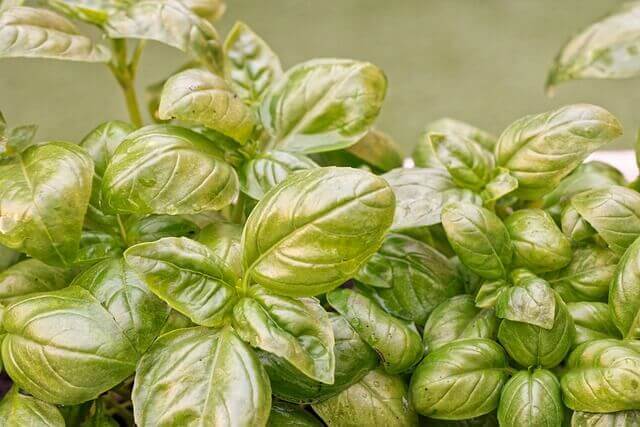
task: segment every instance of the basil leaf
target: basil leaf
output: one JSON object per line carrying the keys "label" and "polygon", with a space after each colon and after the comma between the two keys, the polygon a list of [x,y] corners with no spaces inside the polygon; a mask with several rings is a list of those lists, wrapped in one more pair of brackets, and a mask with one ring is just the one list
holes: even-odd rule
{"label": "basil leaf", "polygon": [[291,174],[297,171],[318,168],[317,164],[307,157],[303,155],[294,153],[289,153],[282,151],[270,151],[258,155],[243,164],[242,168],[238,171],[239,175],[241,189],[244,193],[257,200],[261,200],[269,190],[283,181]]}
{"label": "basil leaf", "polygon": [[508,378],[506,356],[500,346],[491,340],[477,338],[452,342],[428,354],[417,367],[411,378],[410,393],[413,404],[419,414],[437,419],[455,420],[472,418],[491,412],[497,408],[501,390]]}
{"label": "basil leaf", "polygon": [[211,252],[219,258],[223,260],[226,264],[238,277],[242,277],[242,255],[241,238],[243,227],[237,224],[224,222],[220,222],[210,224],[200,230],[196,238],[197,241],[208,247]]}
{"label": "basil leaf", "polygon": [[174,309],[187,316],[196,324],[213,327],[222,326],[225,318],[237,301],[238,297],[235,288],[235,284],[238,278],[228,266],[205,246],[187,238],[177,238],[169,237],[154,242],[142,243],[129,248],[124,255],[126,261],[146,283],[150,290]]}
{"label": "basil leaf", "polygon": [[423,352],[420,336],[413,325],[407,323],[388,314],[369,298],[364,295],[349,289],[340,289],[327,294],[327,300],[330,305],[347,320],[365,342],[369,344],[381,357],[383,365],[386,371],[392,374],[401,373],[407,371],[419,361]]}
{"label": "basil leaf", "polygon": [[481,196],[485,203],[486,204],[492,204],[501,198],[514,192],[518,187],[518,181],[507,169],[499,167],[494,170],[494,175],[481,192]]}
{"label": "basil leaf", "polygon": [[272,405],[271,411],[267,425],[269,427],[322,427],[323,425],[318,419],[303,409],[299,406],[284,402],[275,401]]}
{"label": "basil leaf", "polygon": [[453,341],[471,338],[480,338],[495,339],[498,327],[498,321],[494,311],[490,309],[480,309],[475,307],[473,297],[469,295],[459,295],[442,302],[434,309],[425,325],[423,335],[423,342],[427,352],[434,351]]}
{"label": "basil leaf", "polygon": [[47,144],[31,147],[10,162],[0,165],[0,243],[56,266],[70,266],[76,258],[80,240],[82,226],[90,195],[93,166],[91,159],[82,149],[70,143],[62,142],[52,142]]}
{"label": "basil leaf", "polygon": [[354,275],[366,261],[379,247],[393,219],[394,205],[393,192],[384,180],[364,171],[347,168],[318,168],[296,173],[274,188],[256,205],[246,222],[243,238],[243,261],[246,280],[252,279],[269,290],[289,296],[310,296],[329,291]]}
{"label": "basil leaf", "polygon": [[292,298],[274,295],[259,287],[254,287],[249,290],[248,296],[240,299],[233,309],[233,325],[239,336],[253,346],[281,357],[312,379],[328,384],[334,384],[335,357],[333,352],[334,342],[332,327],[326,312],[315,298]]}
{"label": "basil leaf", "polygon": [[143,354],[163,329],[169,315],[169,308],[148,289],[131,267],[127,266],[123,258],[106,260],[99,263],[86,270],[75,278],[71,284],[85,289],[107,310],[111,313],[113,320],[139,354]]}
{"label": "basil leaf", "polygon": [[555,294],[555,313],[553,326],[550,330],[531,324],[505,319],[501,322],[498,332],[498,339],[509,355],[513,359],[520,365],[524,367],[534,367],[551,368],[559,364],[567,354],[575,340],[575,326],[566,306],[560,297]]}
{"label": "basil leaf", "polygon": [[209,21],[215,21],[221,18],[224,14],[226,10],[226,5],[224,0],[181,0],[181,2],[197,15]]}
{"label": "basil leaf", "polygon": [[591,225],[614,252],[621,256],[627,248],[640,234],[640,194],[633,190],[620,186],[611,186],[606,189],[596,190],[581,193],[571,199],[571,204],[583,219]]}
{"label": "basil leaf", "polygon": [[542,279],[535,277],[531,277],[524,280],[521,284],[507,288],[498,298],[496,304],[496,313],[497,317],[538,326],[548,330],[553,327],[556,307],[555,300],[555,294],[547,282]]}
{"label": "basil leaf", "polygon": [[567,81],[580,79],[627,78],[640,74],[640,62],[636,51],[640,46],[637,39],[640,34],[640,26],[637,21],[637,17],[640,12],[640,7],[637,3],[631,2],[622,5],[615,12],[592,24],[570,39],[559,52],[549,73],[546,83],[548,90],[552,90],[555,85]]}
{"label": "basil leaf", "polygon": [[597,235],[597,231],[583,218],[573,205],[567,204],[561,213],[561,227],[564,234],[574,242],[581,242],[591,238]]}
{"label": "basil leaf", "polygon": [[61,268],[49,266],[35,259],[26,259],[15,264],[0,273],[0,303],[8,305],[27,295],[38,292],[61,289],[67,286],[70,274]]}
{"label": "basil leaf", "polygon": [[335,342],[334,350],[335,362],[335,372],[333,384],[329,385],[311,379],[283,359],[267,352],[259,352],[260,358],[270,378],[273,394],[280,399],[301,404],[321,401],[342,391],[359,381],[371,370],[378,366],[378,357],[375,351],[364,342],[344,317],[334,313],[329,313]]}
{"label": "basil leaf", "polygon": [[182,425],[186,424],[203,425],[261,426],[266,424],[271,406],[271,391],[268,378],[251,348],[237,337],[231,328],[226,327],[218,331],[202,327],[175,330],[160,337],[140,360],[136,373],[132,395],[136,425],[141,427],[165,425]]}
{"label": "basil leaf", "polygon": [[640,411],[633,411],[622,411],[611,413],[591,413],[576,411],[573,414],[571,421],[571,427],[634,427],[640,424]]}
{"label": "basil leaf", "polygon": [[200,229],[196,224],[187,218],[182,216],[164,215],[153,215],[142,217],[133,215],[129,217],[125,223],[127,242],[129,246],[145,242],[152,242],[167,237],[193,237]]}
{"label": "basil leaf", "polygon": [[80,34],[75,25],[64,17],[54,12],[45,9],[17,6],[0,11],[0,58],[14,57],[45,58],[75,61],[94,62],[108,62],[112,56],[110,52],[105,46],[94,44],[89,37]]}
{"label": "basil leaf", "polygon": [[365,164],[381,172],[386,172],[402,166],[403,158],[402,152],[400,148],[390,136],[376,129],[370,129],[358,142],[344,149],[346,153],[357,158]]}
{"label": "basil leaf", "polygon": [[313,409],[329,427],[336,427],[345,425],[378,426],[405,426],[410,427],[418,425],[418,418],[416,412],[410,405],[407,387],[400,377],[391,375],[379,369],[370,371],[364,378],[339,394],[324,401],[312,405]]}
{"label": "basil leaf", "polygon": [[484,208],[466,202],[450,202],[442,209],[442,223],[450,244],[462,262],[471,270],[478,275],[487,279],[496,279],[505,278],[512,258],[513,252],[510,236],[504,224],[494,213]]}
{"label": "basil leaf", "polygon": [[214,27],[207,21],[201,18],[177,0],[143,0],[132,4],[126,11],[121,11],[110,15],[104,27],[108,36],[113,39],[126,38],[155,40],[181,50],[204,64],[211,70],[215,71],[221,68],[221,46],[219,37]]}
{"label": "basil leaf", "polygon": [[292,152],[310,153],[334,150],[350,146],[364,136],[378,115],[386,93],[387,80],[382,71],[373,64],[343,59],[315,59],[298,65],[288,70],[280,80],[273,85],[265,96],[260,108],[260,115],[264,126],[273,137],[269,148]]}
{"label": "basil leaf", "polygon": [[514,251],[513,262],[513,267],[524,267],[536,273],[558,270],[566,266],[572,259],[571,241],[562,233],[548,213],[540,209],[522,209],[515,212],[505,219],[504,223],[509,233]]}
{"label": "basil leaf", "polygon": [[163,87],[158,112],[158,117],[163,120],[178,119],[185,122],[201,124],[232,138],[241,144],[245,143],[252,134],[255,124],[253,113],[237,96],[222,78],[206,70],[193,68],[175,74],[167,80]]}
{"label": "basil leaf", "polygon": [[102,187],[102,207],[115,213],[158,214],[189,214],[209,210],[217,210],[231,203],[237,196],[239,188],[237,176],[232,168],[221,160],[219,151],[204,137],[188,129],[169,125],[156,125],[143,128],[131,134],[127,138],[116,150],[105,172]]}
{"label": "basil leaf", "polygon": [[509,284],[504,280],[495,280],[497,281],[484,282],[479,289],[476,295],[475,300],[476,306],[480,308],[493,308],[495,305],[501,294],[509,288]]}
{"label": "basil leaf", "polygon": [[0,271],[4,271],[6,269],[17,262],[20,258],[21,254],[8,248],[5,246],[0,244]]}
{"label": "basil leaf", "polygon": [[640,259],[640,240],[636,240],[626,251],[622,257],[617,267],[615,275],[611,284],[609,295],[609,305],[613,322],[620,331],[625,339],[640,339],[640,266],[638,263]]}
{"label": "basil leaf", "polygon": [[78,19],[101,27],[107,20],[110,14],[126,8],[131,3],[127,0],[94,0],[90,1],[84,0],[47,0],[47,4],[73,19]]}
{"label": "basil leaf", "polygon": [[555,289],[565,302],[590,301],[606,301],[610,286],[618,263],[619,257],[610,250],[593,244],[587,245],[574,249],[572,260],[565,268],[545,276],[546,281]]}
{"label": "basil leaf", "polygon": [[363,266],[355,277],[359,282],[379,288],[370,291],[375,300],[386,310],[395,316],[410,320],[422,325],[426,322],[427,318],[435,306],[448,298],[463,292],[462,283],[457,280],[456,273],[447,258],[432,248],[410,237],[397,234],[390,234],[386,238],[380,250]]}
{"label": "basil leaf", "polygon": [[65,421],[57,407],[51,404],[32,397],[20,394],[18,387],[14,385],[0,402],[0,424],[6,427],[37,426],[48,427],[65,427]]}
{"label": "basil leaf", "polygon": [[519,186],[515,194],[520,198],[529,200],[541,197],[552,190],[592,152],[622,134],[621,124],[612,114],[600,107],[588,104],[574,104],[549,112],[524,117],[512,123],[501,135],[495,149],[497,165],[507,168],[518,180]]}
{"label": "basil leaf", "polygon": [[594,412],[611,412],[634,409],[640,406],[640,395],[637,391],[640,375],[638,368],[640,364],[640,348],[632,341],[622,341],[610,339],[585,342],[577,347],[571,354],[567,361],[567,369],[561,379],[564,404],[575,411]]}
{"label": "basil leaf", "polygon": [[108,415],[106,413],[102,400],[97,400],[95,404],[95,408],[93,414],[86,420],[82,423],[80,427],[119,427],[119,423],[115,419]]}
{"label": "basil leaf", "polygon": [[498,418],[500,425],[505,427],[518,426],[523,422],[532,425],[562,426],[564,418],[564,410],[559,381],[552,372],[542,369],[531,371],[522,371],[513,376],[503,387],[498,410]]}
{"label": "basil leaf", "polygon": [[264,40],[259,37],[248,25],[242,22],[236,22],[228,34],[224,44],[224,70],[226,80],[230,82],[232,88],[246,104],[257,104],[271,85],[275,83],[282,75],[282,68],[278,57]]}
{"label": "basil leaf", "polygon": [[491,171],[494,167],[495,161],[491,152],[485,149],[479,144],[469,139],[455,134],[437,133],[432,133],[428,136],[433,147],[434,154],[438,161],[442,164],[452,177],[455,183],[459,186],[478,191],[482,189],[489,180]]}
{"label": "basil leaf", "polygon": [[102,260],[116,257],[122,254],[123,249],[121,239],[110,234],[97,231],[83,230],[81,236],[79,249],[77,257],[75,261],[75,265],[81,267],[88,267]]}
{"label": "basil leaf", "polygon": [[567,307],[575,325],[576,331],[574,346],[581,344],[588,341],[609,338],[620,338],[620,334],[613,322],[608,305],[604,303],[596,302],[575,302],[567,304]]}
{"label": "basil leaf", "polygon": [[29,147],[35,144],[34,140],[37,129],[37,125],[26,125],[17,127],[5,132],[6,133],[3,137],[0,131],[0,158],[9,158],[25,150]]}

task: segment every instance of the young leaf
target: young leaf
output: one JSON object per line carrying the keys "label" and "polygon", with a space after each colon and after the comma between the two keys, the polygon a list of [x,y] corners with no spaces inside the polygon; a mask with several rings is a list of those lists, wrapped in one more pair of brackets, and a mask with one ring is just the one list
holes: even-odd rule
{"label": "young leaf", "polygon": [[110,14],[126,9],[132,3],[128,0],[47,0],[47,4],[70,17],[74,19],[78,19],[99,26],[104,25]]}
{"label": "young leaf", "polygon": [[462,262],[471,270],[480,276],[489,279],[495,279],[506,278],[507,270],[511,263],[513,251],[508,231],[500,219],[493,212],[470,203],[460,202],[448,202],[442,210],[442,223],[450,244]]}
{"label": "young leaf", "polygon": [[315,298],[292,298],[274,295],[259,287],[252,287],[247,297],[241,298],[233,309],[233,325],[239,336],[253,346],[274,354],[284,359],[311,379],[327,384],[333,384],[334,380],[335,359],[333,351],[334,339],[332,327],[326,312]]}
{"label": "young leaf", "polygon": [[592,24],[570,39],[563,47],[558,54],[548,76],[546,85],[548,90],[552,90],[555,85],[567,81],[581,79],[602,79],[611,78],[616,79],[633,77],[640,73],[640,57],[638,53],[640,46],[640,24],[637,20],[640,16],[640,5],[634,1],[622,5],[612,14]]}
{"label": "young leaf", "polygon": [[152,242],[167,237],[193,237],[200,231],[199,226],[184,216],[164,215],[153,215],[142,217],[134,215],[128,217],[124,224],[125,232],[128,245],[131,246],[139,243]]}
{"label": "young leaf", "polygon": [[506,167],[518,180],[519,186],[515,194],[520,198],[530,200],[543,196],[555,188],[565,176],[572,172],[589,154],[622,134],[621,123],[608,111],[598,106],[586,104],[573,104],[548,112],[524,117],[512,123],[502,134],[495,148],[495,154],[498,166]]}
{"label": "young leaf", "polygon": [[0,243],[17,250],[22,251],[49,264],[59,266],[70,266],[77,256],[83,221],[90,197],[93,162],[84,150],[71,143],[61,142],[52,142],[42,145],[31,147],[10,162],[0,165]]}
{"label": "young leaf", "polygon": [[420,414],[436,419],[459,420],[471,418],[486,414],[497,408],[501,390],[508,378],[506,369],[508,365],[506,356],[502,348],[492,340],[475,338],[452,342],[427,355],[413,373],[411,379],[410,392],[413,405]]}
{"label": "young leaf", "polygon": [[498,322],[494,310],[476,308],[473,297],[469,295],[458,295],[443,302],[434,309],[425,325],[423,335],[423,342],[427,352],[434,351],[451,342],[471,338],[480,338],[495,339],[498,327]]}
{"label": "young leaf", "polygon": [[495,202],[499,199],[517,190],[518,186],[518,180],[506,169],[501,167],[494,170],[494,175],[490,181],[486,185],[480,194],[487,206]]}
{"label": "young leaf", "polygon": [[29,396],[21,394],[19,391],[18,386],[14,385],[3,398],[0,402],[0,425],[7,427],[36,426],[51,427],[65,427],[65,421],[62,415],[56,406]]}
{"label": "young leaf", "polygon": [[283,402],[275,401],[272,405],[268,423],[268,427],[323,427],[323,424],[314,416],[300,407],[301,406]]}
{"label": "young leaf", "polygon": [[228,267],[236,273],[237,277],[242,277],[242,256],[241,237],[243,229],[240,225],[232,223],[222,222],[210,224],[200,230],[195,240],[207,246],[212,253],[225,262]]}
{"label": "young leaf", "polygon": [[448,298],[463,292],[462,283],[457,280],[456,274],[448,259],[429,246],[410,237],[397,234],[392,234],[387,236],[381,248],[363,267],[355,277],[359,282],[379,288],[369,290],[373,298],[388,312],[398,317],[413,321],[420,325],[425,323],[429,314],[436,305]]}
{"label": "young leaf", "polygon": [[0,58],[13,57],[46,58],[75,61],[94,62],[108,62],[111,57],[110,51],[104,46],[95,44],[89,37],[80,34],[74,24],[64,17],[54,12],[41,8],[23,7],[19,6],[0,10]]}
{"label": "young leaf", "polygon": [[127,138],[116,150],[105,172],[102,185],[102,208],[116,213],[159,214],[187,214],[219,209],[231,203],[237,196],[239,189],[238,178],[233,168],[221,160],[221,153],[203,136],[188,129],[169,125],[156,125],[145,127],[131,134]]}
{"label": "young leaf", "polygon": [[408,399],[408,390],[401,377],[393,376],[379,369],[371,371],[360,381],[339,394],[324,401],[312,405],[313,409],[329,427],[337,427],[343,425],[348,421],[348,425],[369,426],[393,426],[414,427],[418,426],[418,418]]}
{"label": "young leaf", "polygon": [[25,296],[33,293],[61,289],[66,287],[71,276],[68,272],[60,268],[47,265],[36,259],[26,259],[15,264],[0,273],[0,303],[8,305]]}
{"label": "young leaf", "polygon": [[355,143],[364,136],[378,115],[386,93],[387,80],[382,71],[377,67],[369,63],[340,59],[316,59],[297,65],[286,72],[282,79],[272,86],[261,104],[260,115],[264,126],[273,137],[270,148],[293,152],[309,153],[329,151],[346,147]]}
{"label": "young leaf", "polygon": [[282,151],[269,151],[258,155],[246,162],[238,172],[242,191],[254,199],[259,200],[271,189],[283,181],[291,174],[297,171],[316,168],[319,166],[313,161],[304,155],[293,153],[289,153]]}
{"label": "young leaf", "polygon": [[634,341],[622,341],[610,339],[585,342],[577,347],[568,358],[566,369],[561,379],[564,404],[575,411],[594,412],[613,412],[638,408],[640,404],[640,395],[637,390],[640,382],[640,349]]}
{"label": "young leaf", "polygon": [[124,248],[121,239],[117,236],[99,231],[83,230],[82,233],[78,253],[74,265],[78,267],[89,267],[100,261],[120,256]]}
{"label": "young leaf", "polygon": [[555,300],[555,295],[548,283],[541,279],[536,277],[531,277],[516,286],[509,287],[503,292],[499,296],[496,303],[496,313],[497,317],[538,326],[548,330],[553,327],[556,307]]}
{"label": "young leaf", "polygon": [[164,85],[161,96],[158,111],[158,117],[163,120],[178,119],[185,122],[201,124],[232,138],[240,144],[246,143],[252,133],[256,123],[253,112],[236,95],[222,78],[206,70],[193,68],[178,73],[169,78]]}
{"label": "young leaf", "polygon": [[237,337],[231,328],[226,327],[221,330],[214,330],[202,327],[195,327],[171,332],[159,338],[142,358],[137,368],[132,395],[136,425],[143,427],[191,424],[205,426],[224,425],[246,427],[266,425],[271,406],[271,391],[268,378],[258,359],[250,347]]}
{"label": "young leaf", "polygon": [[493,308],[502,293],[506,291],[509,288],[509,284],[504,280],[501,279],[497,280],[484,282],[480,287],[475,297],[476,306],[480,308]]}
{"label": "young leaf", "polygon": [[332,307],[345,318],[364,340],[380,354],[384,368],[388,373],[395,374],[407,371],[419,361],[423,352],[420,336],[413,325],[396,318],[386,313],[373,301],[364,295],[349,289],[340,289],[327,294],[327,300]]}
{"label": "young leaf", "polygon": [[223,321],[237,301],[238,297],[235,288],[235,284],[238,278],[225,262],[212,253],[206,246],[187,238],[168,237],[154,242],[142,243],[129,248],[124,255],[126,261],[140,276],[151,290],[172,308],[187,316],[196,324],[213,327],[221,326]]}
{"label": "young leaf", "polygon": [[230,82],[234,91],[247,104],[257,104],[266,92],[282,75],[282,68],[278,57],[263,39],[258,36],[249,26],[242,22],[236,22],[230,31],[224,43],[224,70],[226,80]]}
{"label": "young leaf", "polygon": [[598,234],[596,230],[583,218],[573,205],[569,203],[564,208],[561,213],[561,226],[563,233],[566,236],[574,242],[581,242],[591,238]]}
{"label": "young leaf", "polygon": [[618,264],[609,292],[609,305],[613,321],[622,334],[625,339],[640,339],[640,239],[637,239],[626,251]]}
{"label": "young leaf", "polygon": [[595,340],[610,338],[620,338],[621,336],[612,319],[608,305],[600,302],[575,302],[567,304],[567,307],[576,327],[576,334],[574,344],[575,347],[585,342]]}
{"label": "young leaf", "polygon": [[510,427],[520,426],[523,421],[531,426],[563,426],[564,410],[559,381],[552,372],[542,369],[531,371],[520,371],[505,384],[502,390],[498,412],[499,426]]}
{"label": "young leaf", "polygon": [[181,0],[181,2],[197,15],[209,21],[216,21],[222,17],[226,10],[226,5],[224,0]]}
{"label": "young leaf", "polygon": [[213,26],[190,10],[182,2],[175,0],[143,0],[132,4],[127,10],[111,14],[105,25],[105,30],[110,38],[121,38],[148,39],[157,41],[179,49],[201,62],[214,72],[221,68],[221,46],[218,34]]}
{"label": "young leaf", "polygon": [[[378,249],[392,221],[395,204],[393,192],[384,180],[364,171],[347,168],[319,168],[296,173],[271,190],[254,208],[246,223],[243,238],[243,261],[246,281],[251,279],[268,289],[281,294],[292,296],[311,296],[331,290],[353,276],[373,253]],[[358,220],[367,217],[366,221]]]}

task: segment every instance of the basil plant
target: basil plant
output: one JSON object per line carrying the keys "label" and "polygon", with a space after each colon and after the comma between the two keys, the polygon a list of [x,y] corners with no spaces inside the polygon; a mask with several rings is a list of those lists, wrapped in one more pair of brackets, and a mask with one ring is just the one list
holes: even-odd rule
{"label": "basil plant", "polygon": [[[615,167],[585,160],[589,154],[623,134],[621,124],[609,111],[591,104],[574,104],[517,119],[498,136],[451,118],[430,122],[413,153],[415,168],[402,168],[402,155],[391,137],[373,127],[386,95],[387,80],[382,70],[371,63],[346,59],[314,59],[284,70],[276,53],[246,24],[238,22],[222,40],[211,23],[225,10],[222,1],[146,0],[138,2],[90,2],[50,0],[33,7],[6,0],[0,4],[0,57],[35,57],[106,63],[122,86],[130,116],[129,122],[110,120],[96,126],[80,141],[38,141],[34,125],[11,127],[0,115],[0,327],[2,383],[9,386],[0,401],[1,426],[396,426],[445,425],[555,426],[638,425],[640,414],[640,195]],[[190,56],[185,66],[149,89],[152,124],[144,124],[134,89],[135,70],[146,41],[172,45]],[[94,25],[105,37],[97,43],[80,32],[77,23]]]}

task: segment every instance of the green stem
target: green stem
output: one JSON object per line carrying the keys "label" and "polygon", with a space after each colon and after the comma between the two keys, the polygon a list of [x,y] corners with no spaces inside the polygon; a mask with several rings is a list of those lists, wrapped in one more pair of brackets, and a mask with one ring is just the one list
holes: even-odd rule
{"label": "green stem", "polygon": [[138,44],[132,58],[131,63],[127,63],[127,47],[125,39],[112,39],[112,45],[113,57],[112,62],[108,65],[111,71],[118,82],[123,92],[130,119],[133,125],[137,127],[141,127],[143,123],[138,104],[134,81],[138,63],[144,44]]}
{"label": "green stem", "polygon": [[126,229],[122,221],[122,219],[120,215],[116,215],[117,222],[119,227],[120,235],[125,246],[127,247],[129,246],[127,236]]}

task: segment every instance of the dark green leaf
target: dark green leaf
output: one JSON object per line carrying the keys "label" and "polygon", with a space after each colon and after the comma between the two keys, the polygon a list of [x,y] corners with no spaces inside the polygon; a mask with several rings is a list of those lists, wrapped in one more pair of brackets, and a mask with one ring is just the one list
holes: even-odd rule
{"label": "dark green leaf", "polygon": [[272,405],[267,427],[322,427],[323,425],[318,419],[308,412],[303,409],[299,406],[284,402],[274,401]]}

